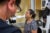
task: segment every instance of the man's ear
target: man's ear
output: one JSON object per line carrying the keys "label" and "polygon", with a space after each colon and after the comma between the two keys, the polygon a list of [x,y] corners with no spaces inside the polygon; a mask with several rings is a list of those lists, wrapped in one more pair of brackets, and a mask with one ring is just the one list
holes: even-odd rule
{"label": "man's ear", "polygon": [[8,6],[9,10],[13,10],[14,9],[14,5],[12,0],[10,0],[8,4]]}

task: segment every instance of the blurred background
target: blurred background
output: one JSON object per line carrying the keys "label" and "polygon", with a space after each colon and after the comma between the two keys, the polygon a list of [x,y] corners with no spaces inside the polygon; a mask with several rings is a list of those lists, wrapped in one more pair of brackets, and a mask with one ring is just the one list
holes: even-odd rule
{"label": "blurred background", "polygon": [[[15,26],[17,26],[20,27],[20,29],[22,30],[22,33],[24,31],[24,24],[25,24],[25,14],[28,9],[33,9],[35,12],[36,13],[36,18],[35,19],[37,21],[39,29],[40,27],[41,33],[49,33],[49,31],[50,29],[48,28],[49,26],[48,24],[50,22],[48,18],[50,17],[49,15],[50,15],[50,0],[21,0],[21,3],[20,6],[22,10],[21,10],[21,12],[19,12],[20,11],[19,9],[17,11],[15,15],[15,16],[10,18],[11,19],[14,21],[8,22],[8,24],[11,24]],[[46,21],[45,21],[46,20]],[[48,21],[49,21],[49,22]],[[44,23],[45,22],[45,23]]]}

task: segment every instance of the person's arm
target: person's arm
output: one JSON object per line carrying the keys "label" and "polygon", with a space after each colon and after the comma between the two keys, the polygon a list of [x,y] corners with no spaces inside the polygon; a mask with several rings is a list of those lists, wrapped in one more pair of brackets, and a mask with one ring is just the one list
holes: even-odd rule
{"label": "person's arm", "polygon": [[37,30],[32,30],[32,33],[37,33]]}
{"label": "person's arm", "polygon": [[37,33],[37,23],[35,22],[33,22],[31,28],[32,29],[31,32],[33,33]]}

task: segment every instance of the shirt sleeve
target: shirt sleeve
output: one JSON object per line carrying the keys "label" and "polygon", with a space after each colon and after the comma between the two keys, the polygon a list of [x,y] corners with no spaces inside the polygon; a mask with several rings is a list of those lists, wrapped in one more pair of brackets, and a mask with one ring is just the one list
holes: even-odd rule
{"label": "shirt sleeve", "polygon": [[37,30],[38,26],[36,22],[34,22],[36,21],[32,22],[31,26],[31,30]]}

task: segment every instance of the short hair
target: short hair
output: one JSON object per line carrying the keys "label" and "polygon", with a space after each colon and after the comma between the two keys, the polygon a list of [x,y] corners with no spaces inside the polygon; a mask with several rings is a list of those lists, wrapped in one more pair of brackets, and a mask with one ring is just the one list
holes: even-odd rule
{"label": "short hair", "polygon": [[10,0],[0,0],[0,4],[4,3]]}
{"label": "short hair", "polygon": [[35,13],[32,9],[29,9],[30,13],[31,16],[32,14],[32,18],[35,18],[36,14]]}
{"label": "short hair", "polygon": [[[21,7],[19,6],[21,2],[21,0],[16,0],[15,3],[15,4],[20,10],[21,12]],[[11,0],[0,0],[0,4],[4,4],[6,2]]]}
{"label": "short hair", "polygon": [[16,0],[15,2],[18,7],[19,7],[19,6],[21,2],[21,0]]}
{"label": "short hair", "polygon": [[[16,0],[15,3],[19,8],[19,4],[21,3],[21,0]],[[11,1],[9,0],[0,0],[0,4],[4,3],[8,1]]]}
{"label": "short hair", "polygon": [[15,3],[20,10],[21,11],[22,10],[20,6],[21,0],[16,0]]}

